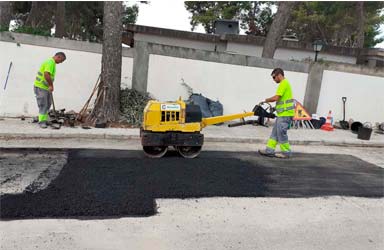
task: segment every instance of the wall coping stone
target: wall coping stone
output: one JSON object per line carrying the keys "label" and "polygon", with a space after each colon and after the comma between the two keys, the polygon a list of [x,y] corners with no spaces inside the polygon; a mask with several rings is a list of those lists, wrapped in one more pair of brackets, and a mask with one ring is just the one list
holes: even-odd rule
{"label": "wall coping stone", "polygon": [[[33,45],[37,46],[48,47],[63,49],[88,52],[102,54],[102,44],[84,41],[71,40],[62,38],[48,37],[21,33],[9,32],[0,32],[0,41],[5,42]],[[132,48],[122,48],[122,53],[123,57],[133,57]]]}
{"label": "wall coping stone", "polygon": [[[259,46],[263,46],[265,41],[265,37],[258,36],[244,35],[227,34],[223,35],[215,34],[209,34],[177,30],[169,29],[147,26],[130,24],[131,25],[127,25],[126,31],[134,33],[139,33],[170,37],[184,39],[196,40],[210,42],[229,42],[251,44]],[[361,49],[355,48],[332,46],[324,46],[322,53],[326,53],[353,57],[357,57],[359,54]],[[278,48],[296,49],[300,50],[313,51],[312,44],[310,43],[281,40],[279,44]],[[363,51],[369,51],[370,54],[382,54],[384,50],[376,48],[372,48],[368,49],[363,49]]]}

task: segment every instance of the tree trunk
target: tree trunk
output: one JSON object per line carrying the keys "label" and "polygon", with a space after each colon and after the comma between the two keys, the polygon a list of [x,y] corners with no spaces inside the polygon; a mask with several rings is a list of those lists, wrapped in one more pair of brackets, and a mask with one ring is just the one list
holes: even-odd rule
{"label": "tree trunk", "polygon": [[248,35],[256,35],[257,32],[256,27],[255,20],[258,4],[257,2],[252,2],[252,7],[250,11],[249,12],[249,31]]}
{"label": "tree trunk", "polygon": [[358,48],[363,48],[364,46],[364,31],[365,25],[364,6],[364,2],[362,1],[358,1],[360,2],[356,2],[357,19],[358,21],[357,29],[356,46]]}
{"label": "tree trunk", "polygon": [[280,2],[279,5],[278,9],[268,33],[264,44],[262,55],[262,57],[267,58],[273,58],[276,48],[281,39],[282,35],[283,35],[291,15],[292,10],[296,4],[298,2]]}
{"label": "tree trunk", "polygon": [[94,116],[101,122],[108,122],[117,121],[119,117],[120,99],[121,72],[122,62],[122,2],[118,1],[117,2],[107,1],[104,4],[103,29],[102,69],[101,84],[98,95],[100,98],[95,104]]}
{"label": "tree trunk", "polygon": [[0,0],[0,28],[3,29],[9,29],[9,25],[12,17],[12,2],[8,1],[1,2]]}
{"label": "tree trunk", "polygon": [[56,3],[54,2],[32,1],[32,5],[27,19],[25,23],[25,27],[26,26],[34,28],[43,28],[48,29],[52,28],[52,21],[51,23],[52,18],[55,13],[55,11]]}
{"label": "tree trunk", "polygon": [[61,38],[65,36],[66,36],[65,29],[65,2],[63,1],[58,1],[57,4],[55,18],[55,26],[56,24],[55,31],[55,37]]}
{"label": "tree trunk", "polygon": [[36,25],[36,19],[38,18],[39,14],[39,7],[41,2],[33,1],[32,0],[32,4],[31,9],[28,15],[28,17],[25,23],[25,26],[35,27]]}

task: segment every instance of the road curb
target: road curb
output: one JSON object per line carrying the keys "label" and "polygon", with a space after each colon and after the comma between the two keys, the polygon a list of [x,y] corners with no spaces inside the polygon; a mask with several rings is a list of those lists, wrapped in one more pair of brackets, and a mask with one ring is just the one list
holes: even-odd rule
{"label": "road curb", "polygon": [[[139,135],[109,134],[84,134],[80,133],[76,134],[38,134],[40,133],[32,134],[23,133],[11,134],[5,134],[0,133],[0,141],[23,140],[32,140],[37,139],[41,140],[48,139],[87,139],[96,140],[100,139],[113,140],[126,140],[139,141],[140,139]],[[383,143],[364,141],[349,141],[345,140],[341,141],[317,140],[310,141],[306,140],[290,140],[291,145],[302,145],[331,146],[354,147],[369,147],[384,148],[384,141]],[[204,140],[205,142],[226,143],[239,143],[258,144],[262,144],[266,143],[266,139],[256,138],[232,137],[223,137],[205,136]]]}

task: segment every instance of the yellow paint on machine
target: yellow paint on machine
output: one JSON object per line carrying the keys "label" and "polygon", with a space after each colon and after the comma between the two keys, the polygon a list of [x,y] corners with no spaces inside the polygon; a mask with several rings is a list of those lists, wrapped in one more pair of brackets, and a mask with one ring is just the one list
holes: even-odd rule
{"label": "yellow paint on machine", "polygon": [[187,123],[185,122],[186,114],[186,103],[180,99],[174,102],[161,102],[153,100],[149,101],[144,109],[144,113],[143,130],[147,131],[158,132],[162,132],[175,131],[188,133],[201,131],[204,127],[236,119],[239,119],[251,116],[254,116],[254,112],[247,112],[235,114],[219,116],[207,118],[203,118],[201,122],[195,122]]}

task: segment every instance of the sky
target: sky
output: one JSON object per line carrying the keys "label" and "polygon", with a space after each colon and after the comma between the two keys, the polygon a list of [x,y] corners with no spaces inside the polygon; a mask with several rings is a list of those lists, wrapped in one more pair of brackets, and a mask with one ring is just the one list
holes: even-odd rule
{"label": "sky", "polygon": [[[141,25],[151,26],[178,30],[191,31],[190,19],[191,15],[185,8],[183,1],[171,0],[165,1],[152,1],[148,4],[138,4],[139,8],[139,12],[138,19],[136,24]],[[194,31],[204,33],[204,28],[201,26]]]}
{"label": "sky", "polygon": [[[130,5],[135,4],[139,4],[139,12],[138,19],[136,24],[141,25],[157,27],[173,29],[178,30],[191,31],[191,27],[190,22],[191,14],[186,10],[184,6],[184,2],[179,0],[169,0],[165,1],[152,1],[148,4],[144,4],[135,2],[126,2]],[[196,28],[194,32],[205,33],[203,28],[201,25]],[[383,42],[375,46],[377,48],[384,48],[384,42]],[[381,28],[382,35],[384,36],[384,25],[382,25]]]}

